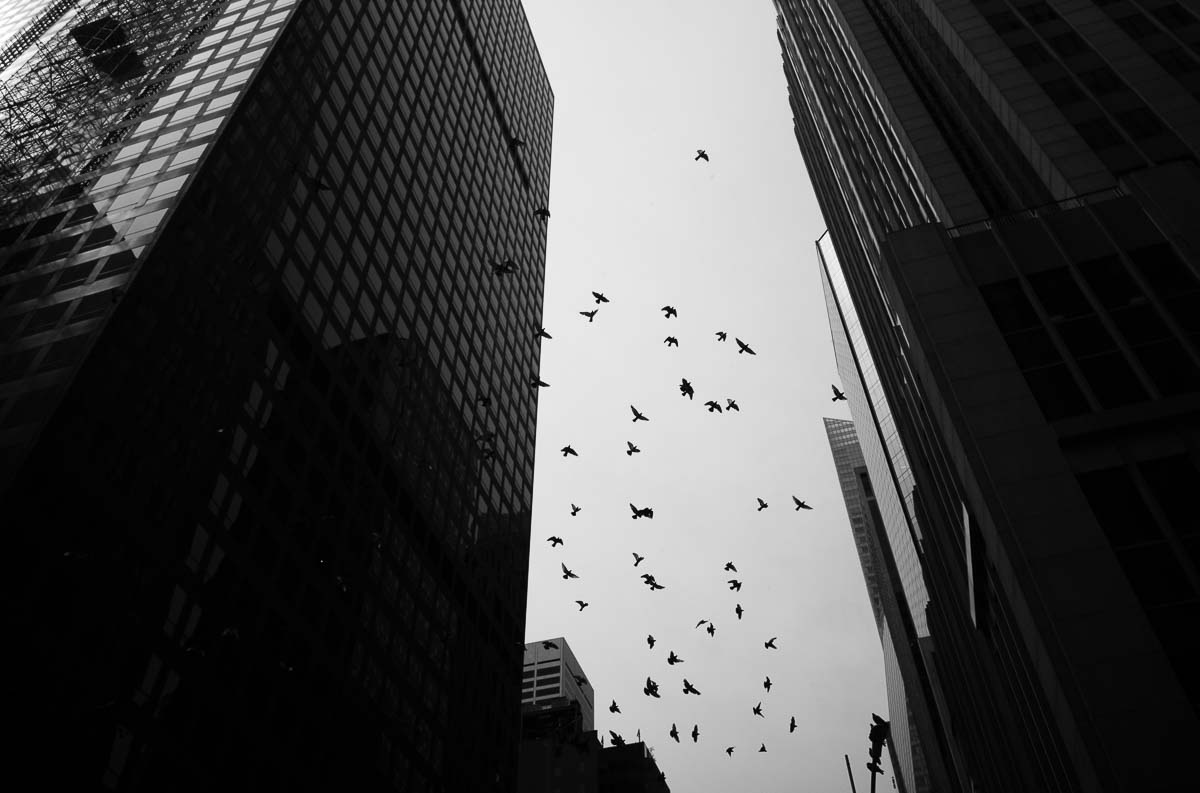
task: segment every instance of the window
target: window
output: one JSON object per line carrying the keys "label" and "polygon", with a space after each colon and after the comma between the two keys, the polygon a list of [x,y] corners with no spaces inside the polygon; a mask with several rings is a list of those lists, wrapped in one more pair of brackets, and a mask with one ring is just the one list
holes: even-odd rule
{"label": "window", "polygon": [[1053,320],[1068,319],[1092,313],[1092,308],[1067,268],[1056,268],[1051,270],[1030,274],[1028,278],[1033,289],[1046,311]]}
{"label": "window", "polygon": [[1076,475],[1077,480],[1098,522],[1115,549],[1146,542],[1156,542],[1162,540],[1162,535],[1146,503],[1128,471],[1123,466]]}
{"label": "window", "polygon": [[1110,309],[1119,308],[1138,301],[1145,302],[1145,297],[1117,256],[1105,256],[1081,262],[1077,265],[1082,276],[1104,307]]}
{"label": "window", "polygon": [[1067,367],[1061,363],[1053,366],[1026,371],[1025,376],[1028,385],[1047,420],[1052,421],[1090,412],[1090,406]]}
{"label": "window", "polygon": [[1124,139],[1115,127],[1105,119],[1098,118],[1092,120],[1075,124],[1076,130],[1086,143],[1094,149],[1101,149],[1118,145],[1124,142]]}
{"label": "window", "polygon": [[1079,359],[1078,364],[1093,391],[1103,407],[1111,409],[1145,400],[1147,395],[1133,370],[1124,357],[1118,351],[1093,357]]}
{"label": "window", "polygon": [[1016,279],[1007,279],[999,282],[981,287],[980,291],[1001,331],[1007,333],[1040,325],[1040,321],[1035,310]]}

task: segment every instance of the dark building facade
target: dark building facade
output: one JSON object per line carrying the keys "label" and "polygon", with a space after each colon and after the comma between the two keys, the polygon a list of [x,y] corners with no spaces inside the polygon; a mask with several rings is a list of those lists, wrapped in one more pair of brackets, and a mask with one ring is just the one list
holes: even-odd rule
{"label": "dark building facade", "polygon": [[[14,716],[26,727],[13,753],[20,775],[63,790],[515,790],[520,722],[516,669],[523,637],[537,394],[528,384],[537,371],[546,227],[532,212],[547,203],[553,98],[520,4],[446,0],[84,0],[50,4],[0,91],[0,513],[14,543],[6,565],[16,620]],[[518,266],[498,276],[489,265],[503,259]]]}
{"label": "dark building facade", "polygon": [[953,791],[1167,791],[1195,785],[1184,758],[1200,738],[1196,625],[1200,624],[1200,523],[1186,503],[1200,481],[1200,256],[1194,207],[1200,206],[1200,17],[1194,7],[1167,0],[777,0],[780,38],[798,138],[830,232],[818,246],[831,313],[849,348],[839,372],[862,383],[848,398],[881,509],[901,513],[878,532],[891,548],[919,641],[922,672],[932,688],[935,732],[946,757]]}
{"label": "dark building facade", "polygon": [[639,741],[635,743],[608,747],[601,752],[599,763],[599,793],[669,793],[669,787],[666,782],[665,776],[658,768],[652,752],[644,743]]}

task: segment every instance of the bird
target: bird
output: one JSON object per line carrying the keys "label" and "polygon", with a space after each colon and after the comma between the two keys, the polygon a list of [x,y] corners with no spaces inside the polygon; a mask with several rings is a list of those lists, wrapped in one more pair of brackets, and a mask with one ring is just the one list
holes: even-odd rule
{"label": "bird", "polygon": [[542,643],[543,649],[547,650],[552,649],[559,649],[557,644],[554,641],[544,640]]}
{"label": "bird", "polygon": [[552,339],[553,337],[547,333],[544,327],[540,326],[535,334],[536,339],[537,338]]}
{"label": "bird", "polygon": [[631,456],[635,453],[640,453],[641,450],[631,442],[627,441],[627,455]]}
{"label": "bird", "polygon": [[677,317],[678,316],[676,308],[672,306],[668,305],[661,308],[665,315],[665,318],[670,318],[673,316]]}
{"label": "bird", "polygon": [[725,749],[725,751],[731,758],[735,748],[734,746],[730,746]]}
{"label": "bird", "polygon": [[[530,386],[535,388],[542,387],[549,387],[549,384],[543,381],[539,377],[531,378]],[[487,404],[490,404],[490,400],[488,400]]]}
{"label": "bird", "polygon": [[727,571],[737,572],[737,569],[735,565],[732,561],[728,561],[730,562],[725,563],[724,570]]}
{"label": "bird", "polygon": [[697,743],[699,734],[698,725],[694,725],[691,735],[694,743]]}
{"label": "bird", "polygon": [[589,323],[593,322],[598,309],[595,309],[590,311],[580,311],[579,314],[588,317]]}
{"label": "bird", "polygon": [[838,389],[835,385],[830,385],[834,395],[831,400],[832,402],[841,401],[846,401],[847,398],[843,392]]}
{"label": "bird", "polygon": [[638,555],[636,552],[631,552],[635,559],[634,567],[637,567],[643,559],[646,557]]}
{"label": "bird", "polygon": [[590,604],[580,600],[574,601],[580,606],[580,613]]}
{"label": "bird", "polygon": [[602,293],[591,291],[597,305],[610,302],[608,298]]}
{"label": "bird", "polygon": [[761,511],[769,506],[764,500],[760,498],[756,498],[759,506],[756,511]]}
{"label": "bird", "polygon": [[623,737],[611,730],[609,732],[613,746],[625,746],[625,741]]}
{"label": "bird", "polygon": [[794,716],[792,716],[790,720],[789,733],[793,733],[797,728],[797,724]]}
{"label": "bird", "polygon": [[500,262],[491,263],[491,267],[494,275],[503,275],[514,274],[519,271],[519,266],[511,258]]}
{"label": "bird", "polygon": [[698,149],[696,157],[694,158],[694,162],[702,159],[707,162],[709,161],[709,157],[706,151],[702,149]]}
{"label": "bird", "polygon": [[799,499],[794,496],[791,497],[796,505],[796,512],[802,509],[806,510],[810,510],[813,508],[805,502]]}
{"label": "bird", "polygon": [[630,407],[634,417],[632,421],[635,423],[640,420],[641,421],[648,421],[648,419],[645,415],[638,411],[638,409],[631,404]]}
{"label": "bird", "polygon": [[577,685],[581,686],[587,685],[587,680],[583,676],[572,673],[572,675]]}
{"label": "bird", "polygon": [[715,400],[711,400],[704,403],[708,408],[708,412],[712,413],[714,411],[719,413],[723,412],[721,406]]}
{"label": "bird", "polygon": [[544,207],[535,210],[534,212],[535,216],[540,217],[545,219],[549,219],[551,215],[549,209]]}
{"label": "bird", "polygon": [[706,619],[701,619],[695,626],[695,628],[699,628],[702,625],[706,624],[709,621]]}
{"label": "bird", "polygon": [[726,408],[728,410],[740,412],[740,408],[737,403],[734,399],[726,398],[727,403]]}
{"label": "bird", "polygon": [[677,338],[672,336],[665,337],[664,343],[668,346],[678,347],[679,345]]}
{"label": "bird", "polygon": [[656,641],[652,635],[647,635],[647,643],[652,650]]}
{"label": "bird", "polygon": [[572,502],[571,507],[571,516],[573,517],[577,515],[581,511],[581,507],[576,506]]}
{"label": "bird", "polygon": [[683,680],[683,694],[691,694],[702,695],[685,677]]}
{"label": "bird", "polygon": [[706,630],[711,637],[715,636],[715,624],[710,622]]}
{"label": "bird", "polygon": [[658,583],[652,579],[646,582],[652,591],[657,590],[661,590],[666,588],[665,586]]}
{"label": "bird", "polygon": [[671,651],[667,660],[669,665],[673,665],[677,663],[682,663],[683,659],[679,658],[673,651]]}
{"label": "bird", "polygon": [[610,713],[621,713],[620,709],[614,699],[609,707]]}
{"label": "bird", "polygon": [[727,337],[726,332],[720,331],[715,333],[718,341],[722,342],[726,341]]}
{"label": "bird", "polygon": [[744,609],[737,603],[735,610],[736,615],[739,620],[742,618],[742,614],[744,613]]}
{"label": "bird", "polygon": [[727,581],[729,588],[732,592],[733,590],[740,591],[743,583],[735,579],[732,579]]}
{"label": "bird", "polygon": [[755,351],[747,344],[743,342],[735,337],[735,341],[739,347],[738,354],[747,353],[751,355],[756,355]]}
{"label": "bird", "polygon": [[764,681],[763,685],[765,689],[769,692],[771,688],[772,684],[768,675]]}
{"label": "bird", "polygon": [[759,717],[765,718],[764,713],[763,715],[761,704],[761,700],[757,705],[752,708],[752,712],[756,715],[761,716]]}
{"label": "bird", "polygon": [[772,637],[771,639],[764,643],[764,648],[773,649],[778,649],[775,644],[777,637]]}
{"label": "bird", "polygon": [[757,751],[760,753],[764,753],[767,751],[765,745],[765,743],[764,743],[760,745],[760,749]]}
{"label": "bird", "polygon": [[629,505],[633,513],[632,518],[636,519],[640,517],[644,517],[649,519],[653,519],[653,509],[649,507],[640,509],[631,503]]}
{"label": "bird", "polygon": [[560,450],[564,458],[569,455],[578,456],[577,452],[568,444],[561,449]]}
{"label": "bird", "polygon": [[649,677],[648,676],[643,690],[645,695],[654,697],[655,698],[661,698],[658,689],[658,684]]}
{"label": "bird", "polygon": [[676,725],[677,724],[673,723],[669,734],[678,744],[679,740],[679,736]]}
{"label": "bird", "polygon": [[524,140],[515,136],[510,139],[511,146],[516,147],[523,147],[527,144]]}
{"label": "bird", "polygon": [[561,537],[555,536],[548,537],[547,541],[551,543],[553,548],[554,547],[565,544]]}
{"label": "bird", "polygon": [[684,378],[679,387],[682,394],[690,399],[694,399],[694,391],[692,385]]}
{"label": "bird", "polygon": [[565,566],[565,563],[560,563],[562,568],[563,574],[563,579],[565,580],[570,578],[574,578],[578,579],[579,577]]}

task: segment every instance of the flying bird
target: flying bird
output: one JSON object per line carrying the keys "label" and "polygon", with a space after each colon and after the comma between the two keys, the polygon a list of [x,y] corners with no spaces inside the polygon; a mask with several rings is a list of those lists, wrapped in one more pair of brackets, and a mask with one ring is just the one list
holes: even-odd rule
{"label": "flying bird", "polygon": [[764,500],[760,498],[756,498],[759,506],[756,511],[761,511],[769,506]]}
{"label": "flying bird", "polygon": [[656,639],[651,635],[647,635],[647,642],[650,648],[653,649]]}
{"label": "flying bird", "polygon": [[658,689],[658,684],[649,677],[647,677],[643,691],[645,695],[654,697],[655,698],[661,698]]}
{"label": "flying bird", "polygon": [[[549,387],[549,384],[543,381],[537,377],[533,377],[530,381],[530,386],[534,388],[543,387]],[[490,400],[488,400],[486,404],[490,404]]]}
{"label": "flying bird", "polygon": [[683,680],[683,694],[694,694],[699,695],[701,694],[685,677]]}
{"label": "flying bird", "polygon": [[580,600],[575,601],[579,606],[580,613],[590,604]]}
{"label": "flying bird", "polygon": [[794,716],[792,716],[790,720],[789,733],[793,733],[797,728],[797,724]]}
{"label": "flying bird", "polygon": [[706,624],[709,621],[706,619],[701,619],[695,626],[695,628],[699,628],[702,625]]}
{"label": "flying bird", "polygon": [[577,452],[569,445],[567,445],[560,449],[564,458],[569,455],[578,456]]}
{"label": "flying bird", "polygon": [[542,642],[543,649],[547,650],[552,649],[559,649],[557,644],[552,641],[546,640]]}
{"label": "flying bird", "polygon": [[767,676],[764,681],[763,686],[769,694],[772,684],[770,678]]}
{"label": "flying bird", "polygon": [[732,579],[727,581],[729,588],[732,592],[733,590],[740,591],[743,583],[735,579]]}
{"label": "flying bird", "polygon": [[545,219],[549,219],[551,215],[549,209],[544,207],[535,210],[534,212],[535,216]]}
{"label": "flying bird", "polygon": [[838,401],[846,401],[847,398],[843,392],[838,389],[835,385],[830,385],[834,395],[831,400],[835,402]]}
{"label": "flying bird", "polygon": [[737,603],[735,610],[736,615],[739,620],[742,618],[742,614],[744,613],[744,609]]}
{"label": "flying bird", "polygon": [[694,399],[694,391],[692,385],[686,379],[682,379],[681,385],[679,386],[681,393],[690,399]]}
{"label": "flying bird", "polygon": [[563,579],[565,580],[570,578],[574,578],[578,579],[579,577],[565,566],[565,563],[560,563],[562,568],[563,574]]}
{"label": "flying bird", "polygon": [[640,509],[631,503],[629,505],[633,513],[632,518],[635,519],[642,517],[653,519],[653,509],[649,507]]}
{"label": "flying bird", "polygon": [[590,323],[594,322],[594,318],[598,311],[598,308],[590,311],[582,311],[578,313],[581,315],[587,317]]}
{"label": "flying bird", "polygon": [[614,699],[609,707],[610,713],[621,713],[620,709]]}
{"label": "flying bird", "polygon": [[706,630],[711,637],[715,636],[715,624],[710,622]]}
{"label": "flying bird", "polygon": [[523,147],[527,144],[523,139],[514,136],[510,140],[511,145],[514,147]]}
{"label": "flying bird", "polygon": [[726,409],[728,410],[740,412],[740,408],[734,399],[727,398],[727,404]]}
{"label": "flying bird", "polygon": [[802,509],[806,510],[810,510],[813,508],[805,502],[799,499],[794,496],[791,497],[796,505],[796,512]]}
{"label": "flying bird", "polygon": [[730,562],[725,563],[724,570],[727,571],[737,572],[737,569],[735,565],[732,561],[728,561]]}
{"label": "flying bird", "polygon": [[722,407],[715,401],[711,400],[704,403],[708,408],[708,412],[712,413],[713,411],[720,413],[722,412]]}
{"label": "flying bird", "polygon": [[679,736],[676,725],[675,723],[672,723],[672,727],[669,733],[670,737],[674,739],[678,744],[679,740]]}
{"label": "flying bird", "polygon": [[705,150],[698,148],[696,157],[693,159],[696,161],[703,159],[704,161],[709,162],[709,157]]}
{"label": "flying bird", "polygon": [[597,305],[610,302],[608,298],[602,293],[591,291]]}
{"label": "flying bird", "polygon": [[624,738],[610,729],[609,733],[611,737],[611,741],[613,746],[623,746],[626,744]]}
{"label": "flying bird", "polygon": [[520,269],[514,260],[508,259],[503,261],[490,264],[494,275],[501,275],[515,274]]}
{"label": "flying bird", "polygon": [[572,502],[571,507],[571,516],[573,517],[577,515],[581,511],[581,507],[576,506]]}
{"label": "flying bird", "polygon": [[722,342],[726,341],[727,337],[726,333],[722,331],[719,331],[715,334],[718,340],[718,341]]}
{"label": "flying bird", "polygon": [[673,665],[677,663],[682,663],[683,659],[679,658],[673,651],[671,651],[667,660],[669,665]]}
{"label": "flying bird", "polygon": [[735,342],[737,343],[739,347],[738,354],[747,353],[751,355],[756,355],[755,351],[747,344],[743,342],[739,339],[735,338]]}
{"label": "flying bird", "polygon": [[577,685],[581,686],[587,685],[587,680],[583,676],[572,673],[572,675]]}
{"label": "flying bird", "polygon": [[634,565],[636,568],[645,557],[639,555],[635,552],[632,552],[633,557],[634,555],[635,561]]}
{"label": "flying bird", "polygon": [[627,441],[627,455],[631,456],[635,453],[640,453],[641,450],[631,442]]}
{"label": "flying bird", "polygon": [[764,713],[763,715],[761,704],[761,700],[757,705],[752,708],[752,712],[756,715],[761,716],[759,717],[765,718]]}
{"label": "flying bird", "polygon": [[675,307],[668,305],[661,308],[665,315],[665,318],[670,318],[673,316],[677,316],[677,311]]}
{"label": "flying bird", "polygon": [[557,536],[552,536],[546,539],[551,543],[553,547],[559,546],[564,544],[562,538]]}
{"label": "flying bird", "polygon": [[553,337],[547,333],[544,327],[539,326],[539,327],[535,335],[536,338],[552,339]]}
{"label": "flying bird", "polygon": [[760,753],[764,753],[767,751],[765,745],[765,743],[764,743],[760,745],[760,749],[757,751]]}
{"label": "flying bird", "polygon": [[694,725],[693,730],[691,734],[694,743],[697,743],[699,734],[698,725]]}
{"label": "flying bird", "polygon": [[730,746],[725,749],[725,751],[731,758],[735,748],[734,746]]}
{"label": "flying bird", "polygon": [[633,405],[630,405],[631,410],[633,413],[634,417],[632,421],[635,423],[640,420],[648,422],[648,418],[643,414],[636,409]]}
{"label": "flying bird", "polygon": [[652,579],[646,582],[652,591],[665,589],[665,586],[658,583]]}
{"label": "flying bird", "polygon": [[764,643],[764,648],[773,649],[778,649],[775,644],[777,637],[772,637],[771,639]]}
{"label": "flying bird", "polygon": [[668,346],[678,347],[679,345],[677,338],[672,336],[665,337],[664,343]]}

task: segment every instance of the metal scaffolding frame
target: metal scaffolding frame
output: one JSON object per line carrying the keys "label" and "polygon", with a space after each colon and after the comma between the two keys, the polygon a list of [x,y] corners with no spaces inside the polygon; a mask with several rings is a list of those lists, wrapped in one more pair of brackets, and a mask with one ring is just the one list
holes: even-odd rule
{"label": "metal scaffolding frame", "polygon": [[25,60],[0,87],[0,215],[27,212],[33,201],[97,171],[112,157],[113,146],[133,129],[129,122],[144,114],[181,66],[229,0],[77,0],[70,9],[54,3],[28,30],[41,32],[19,57]]}

